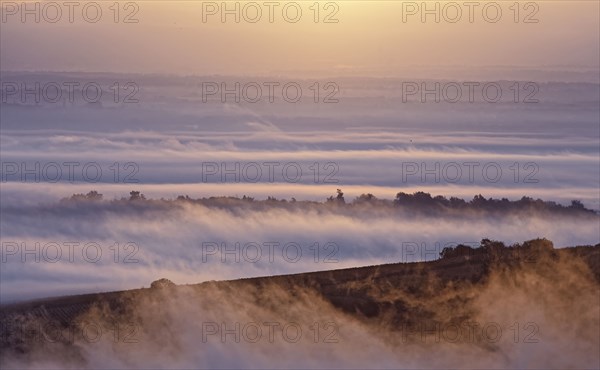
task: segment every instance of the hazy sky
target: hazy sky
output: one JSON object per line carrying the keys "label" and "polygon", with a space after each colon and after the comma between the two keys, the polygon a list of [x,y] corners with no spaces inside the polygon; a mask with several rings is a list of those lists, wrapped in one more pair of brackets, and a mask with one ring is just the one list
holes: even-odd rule
{"label": "hazy sky", "polygon": [[[392,1],[354,1],[320,2],[318,15],[312,1],[278,2],[271,8],[260,1],[249,7],[246,2],[237,3],[239,11],[225,16],[220,2],[182,1],[154,1],[122,2],[118,12],[112,2],[102,1],[86,7],[84,2],[72,9],[72,23],[69,19],[69,8],[61,4],[59,9],[43,4],[28,16],[20,3],[2,1],[3,8],[1,40],[2,44],[1,68],[5,70],[63,70],[213,74],[244,74],[289,72],[374,75],[406,75],[418,68],[429,66],[439,69],[460,68],[464,73],[476,67],[509,66],[548,68],[598,67],[599,62],[599,3],[595,1],[556,1],[520,2],[516,7],[513,1],[477,2],[471,8],[462,2],[428,1],[427,9],[436,11],[426,14],[420,2]],[[236,2],[229,1],[227,9],[235,9]]]}

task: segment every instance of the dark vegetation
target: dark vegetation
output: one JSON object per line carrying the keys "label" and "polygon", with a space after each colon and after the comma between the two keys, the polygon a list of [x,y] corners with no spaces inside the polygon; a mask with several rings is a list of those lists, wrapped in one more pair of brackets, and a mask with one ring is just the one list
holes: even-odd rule
{"label": "dark vegetation", "polygon": [[[596,211],[587,208],[578,200],[572,200],[570,205],[564,205],[551,201],[545,201],[524,196],[518,200],[486,198],[481,195],[476,195],[469,201],[455,197],[447,198],[441,195],[435,196],[421,191],[410,194],[399,192],[393,200],[385,199],[380,199],[371,193],[363,194],[351,201],[347,202],[341,189],[337,189],[336,194],[329,197],[323,202],[307,201],[297,201],[294,197],[289,200],[277,198],[270,196],[265,200],[260,200],[244,195],[241,198],[237,196],[214,196],[194,199],[187,195],[181,195],[174,199],[149,199],[143,194],[138,191],[131,191],[130,196],[112,200],[108,202],[123,204],[132,202],[162,205],[174,205],[186,203],[218,208],[239,207],[255,209],[278,208],[284,208],[295,209],[305,207],[315,207],[319,209],[342,210],[368,210],[373,209],[410,211],[412,214],[432,216],[440,215],[473,213],[490,215],[514,212],[527,212],[540,214],[596,216]],[[91,190],[88,194],[75,194],[70,197],[61,200],[62,205],[76,202],[99,202],[104,201],[103,195]]]}
{"label": "dark vegetation", "polygon": [[[303,291],[310,291],[328,302],[334,309],[363,321],[382,326],[389,330],[402,330],[413,325],[419,325],[426,321],[432,324],[443,324],[445,320],[461,321],[469,319],[473,313],[469,304],[489,282],[492,274],[500,272],[510,279],[524,272],[558,283],[564,278],[560,273],[584,275],[589,274],[588,287],[592,291],[600,286],[600,245],[554,249],[552,242],[546,239],[536,239],[506,247],[502,242],[483,239],[478,249],[462,245],[442,250],[440,258],[435,261],[408,263],[393,263],[382,265],[316,272],[215,282],[211,281],[193,285],[178,286],[167,279],[160,279],[152,283],[151,287],[120,292],[102,293],[44,299],[22,303],[0,306],[0,351],[12,351],[27,352],[28,344],[11,336],[14,331],[14,323],[41,320],[65,327],[71,325],[92,308],[101,306],[106,314],[116,320],[135,321],[137,303],[155,300],[159,305],[181,289],[200,297],[214,293],[215,289],[227,296],[234,297],[241,292],[255,291],[256,301],[247,304],[262,305],[263,294],[268,294],[275,286],[300,299]],[[438,312],[452,312],[452,316],[440,317]]]}
{"label": "dark vegetation", "polygon": [[175,285],[171,280],[164,278],[160,279],[152,282],[150,286],[151,289],[166,289],[174,287]]}

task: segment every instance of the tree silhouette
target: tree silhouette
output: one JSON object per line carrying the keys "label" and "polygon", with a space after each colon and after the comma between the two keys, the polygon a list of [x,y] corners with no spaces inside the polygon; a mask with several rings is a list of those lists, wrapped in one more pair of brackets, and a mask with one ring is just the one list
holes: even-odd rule
{"label": "tree silhouette", "polygon": [[370,193],[363,193],[357,198],[356,199],[357,202],[370,202],[378,199],[372,194]]}
{"label": "tree silhouette", "polygon": [[582,202],[578,200],[572,200],[571,203],[570,207],[572,208],[579,209],[583,209],[585,208]]}
{"label": "tree silhouette", "polygon": [[89,192],[85,196],[87,200],[98,201],[102,200],[103,199],[103,195],[94,190],[93,190]]}
{"label": "tree silhouette", "polygon": [[337,189],[337,196],[336,198],[338,202],[345,203],[344,194],[341,189]]}
{"label": "tree silhouette", "polygon": [[344,194],[341,189],[337,189],[336,191],[337,193],[336,197],[331,196],[327,198],[327,202],[330,203],[334,202],[338,203],[345,204]]}
{"label": "tree silhouette", "polygon": [[130,194],[130,199],[128,200],[132,201],[141,200],[145,200],[146,198],[144,194],[142,194],[138,191],[131,191]]}

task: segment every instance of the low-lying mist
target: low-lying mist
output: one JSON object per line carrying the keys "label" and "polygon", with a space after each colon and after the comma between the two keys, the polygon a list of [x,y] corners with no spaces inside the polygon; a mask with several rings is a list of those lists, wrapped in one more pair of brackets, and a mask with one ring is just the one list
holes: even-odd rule
{"label": "low-lying mist", "polygon": [[48,329],[39,345],[22,353],[9,352],[1,359],[3,368],[348,368],[443,368],[562,369],[596,368],[600,360],[598,282],[586,263],[576,255],[548,253],[530,264],[520,261],[496,264],[482,279],[474,281],[462,278],[445,280],[424,267],[407,274],[400,280],[380,275],[376,270],[365,279],[348,278],[351,273],[332,275],[331,287],[338,292],[348,291],[348,299],[371,300],[389,309],[370,315],[359,312],[345,312],[331,305],[332,296],[305,283],[274,280],[227,282],[175,287],[167,284],[149,289],[124,293],[117,308],[109,304],[97,305],[78,318],[74,337],[61,340],[48,340],[59,336]]}
{"label": "low-lying mist", "polygon": [[366,195],[352,202],[341,202],[335,195],[325,202],[238,199],[223,197],[196,200],[184,197],[174,200],[156,200],[127,197],[121,200],[88,199],[83,195],[51,204],[14,207],[7,206],[2,208],[2,278],[0,298],[4,302],[58,295],[140,288],[160,277],[166,277],[178,284],[215,280],[326,270],[386,263],[436,260],[444,247],[460,244],[477,245],[483,237],[511,243],[541,237],[552,239],[557,247],[596,244],[600,239],[597,215],[576,204],[566,207],[525,198],[517,202],[487,200],[478,196],[471,201],[439,199],[418,193],[394,201],[377,199]]}

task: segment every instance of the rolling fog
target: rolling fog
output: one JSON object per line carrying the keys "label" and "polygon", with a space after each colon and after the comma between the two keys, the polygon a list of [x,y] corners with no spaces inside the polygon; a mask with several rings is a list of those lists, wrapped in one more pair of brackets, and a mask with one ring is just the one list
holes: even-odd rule
{"label": "rolling fog", "polygon": [[[316,104],[307,96],[294,105],[279,97],[257,103],[222,101],[217,94],[204,101],[202,86],[206,81],[263,83],[267,77],[129,75],[105,73],[49,73],[3,72],[3,80],[18,83],[58,83],[95,81],[105,92],[100,102],[91,105],[76,92],[72,101],[34,103],[3,91],[0,141],[2,145],[2,302],[55,295],[142,287],[161,276],[180,283],[321,270],[384,263],[435,259],[445,245],[476,244],[485,237],[511,243],[546,236],[558,246],[598,243],[597,219],[560,219],[547,215],[509,214],[493,218],[462,215],[429,218],[406,214],[317,211],[310,206],[296,209],[254,209],[233,211],[225,207],[209,209],[199,205],[129,207],[122,204],[81,204],[73,207],[57,203],[60,198],[96,190],[107,200],[119,199],[135,189],[151,199],[226,196],[323,201],[341,187],[348,201],[368,192],[381,199],[393,199],[398,192],[424,192],[469,200],[476,195],[517,200],[525,196],[566,205],[579,199],[585,207],[598,210],[597,121],[598,83],[581,81],[549,70],[538,80],[537,103],[512,102],[511,81],[498,82],[505,93],[503,100],[491,104],[478,94],[472,102],[421,102],[420,95],[405,96],[404,83],[439,83],[424,79],[336,77],[321,79],[278,77],[280,83],[297,81],[306,90],[312,83],[333,81],[339,89],[333,104]],[[133,82],[138,88],[135,103],[113,103],[110,87],[114,83]],[[226,259],[228,248],[235,251]]]}
{"label": "rolling fog", "polygon": [[[277,285],[229,287],[225,284],[204,286],[201,290],[191,287],[156,290],[128,301],[126,312],[116,313],[100,305],[78,319],[77,328],[93,328],[85,337],[78,332],[64,343],[43,339],[39,348],[26,354],[10,354],[2,358],[1,364],[7,368],[91,368],[104,367],[127,368],[167,367],[188,368],[297,368],[299,363],[306,368],[342,367],[347,368],[535,368],[593,368],[598,362],[598,320],[597,282],[587,266],[581,260],[563,257],[557,260],[542,260],[534,265],[523,265],[515,270],[495,269],[485,282],[435,288],[435,282],[421,286],[420,291],[435,289],[429,298],[420,300],[398,286],[369,287],[369,294],[381,301],[391,300],[402,294],[412,310],[424,304],[428,313],[417,316],[416,329],[390,324],[384,317],[360,318],[335,309],[311,290],[302,287],[286,288]],[[452,310],[448,302],[459,297],[466,303]],[[435,320],[442,325],[427,327],[429,320]],[[121,330],[118,337],[114,337],[115,326]],[[370,285],[368,281],[357,282]]]}
{"label": "rolling fog", "polygon": [[294,273],[397,262],[411,262],[437,259],[443,247],[461,244],[477,246],[482,238],[501,240],[509,244],[542,237],[552,240],[557,247],[597,244],[600,239],[597,228],[598,216],[592,213],[577,215],[528,211],[510,211],[492,215],[466,210],[436,215],[418,214],[409,210],[399,211],[389,206],[366,205],[354,207],[338,207],[309,202],[288,203],[284,206],[266,202],[252,202],[247,206],[231,203],[225,199],[210,206],[189,202],[161,201],[108,201],[58,202],[41,205],[4,206],[2,221],[2,301],[8,301],[68,294],[148,287],[151,281],[164,277],[179,284],[257,276]]}

